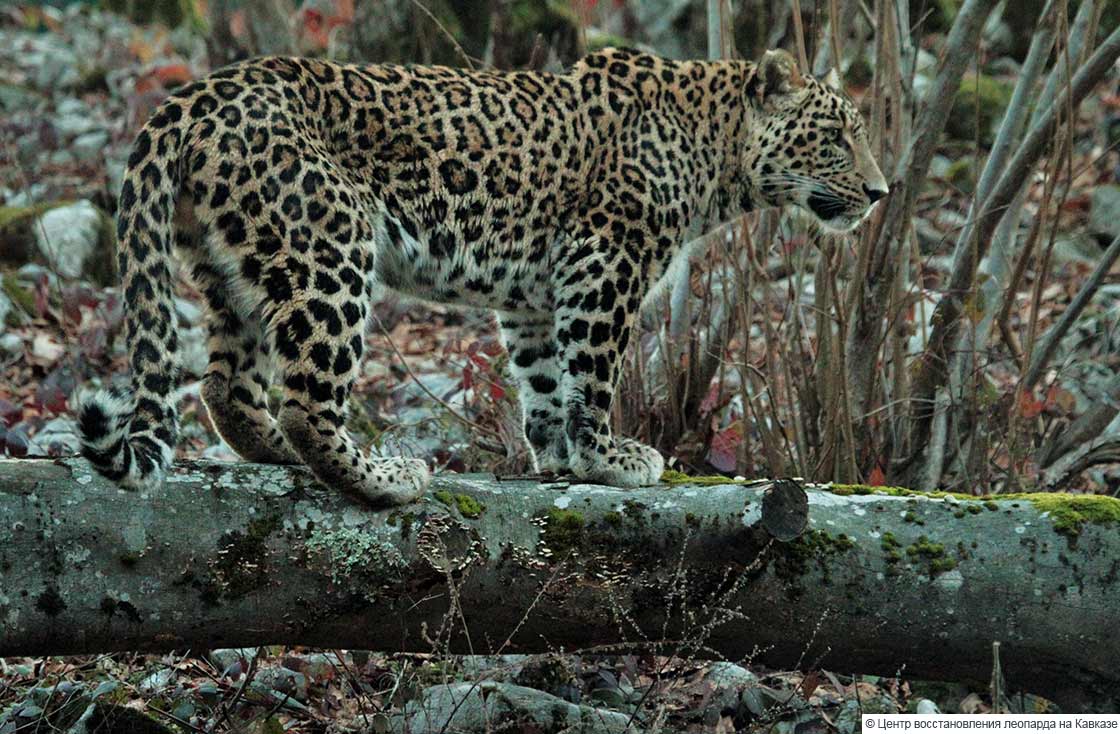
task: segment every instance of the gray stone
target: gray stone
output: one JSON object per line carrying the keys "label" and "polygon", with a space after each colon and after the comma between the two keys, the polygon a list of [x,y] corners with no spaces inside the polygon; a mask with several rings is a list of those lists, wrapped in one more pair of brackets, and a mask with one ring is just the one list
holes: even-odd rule
{"label": "gray stone", "polygon": [[42,97],[35,93],[17,85],[8,83],[0,83],[0,111],[12,112],[35,109],[42,101]]}
{"label": "gray stone", "polygon": [[0,290],[0,328],[4,327],[8,318],[13,312],[13,304],[7,294]]}
{"label": "gray stone", "polygon": [[36,55],[35,64],[36,68],[35,83],[37,88],[45,92],[72,87],[80,80],[79,61],[75,52],[67,46],[60,43],[56,44]]}
{"label": "gray stone", "polygon": [[224,671],[234,663],[244,659],[246,663],[256,657],[259,648],[251,647],[249,648],[224,648],[212,650],[208,657],[211,664],[220,672]]}
{"label": "gray stone", "polygon": [[86,199],[49,210],[40,217],[35,228],[36,241],[40,252],[60,275],[71,278],[79,278],[83,273],[83,266],[95,252],[100,238],[103,216],[99,209]]}
{"label": "gray stone", "polygon": [[23,338],[16,334],[7,333],[0,336],[0,354],[10,355],[22,351],[23,347]]}
{"label": "gray stone", "polygon": [[302,702],[307,702],[309,686],[307,676],[302,673],[281,667],[282,668],[265,668],[258,670],[255,680],[265,686]]}
{"label": "gray stone", "polygon": [[[68,456],[77,454],[80,450],[81,445],[78,435],[76,422],[71,416],[61,416],[48,422],[39,429],[29,442],[28,447],[28,457],[48,457],[54,455]],[[51,450],[52,446],[59,447],[53,454]]]}
{"label": "gray stone", "polygon": [[1093,234],[1109,240],[1120,235],[1120,184],[1098,185],[1094,190],[1091,199],[1091,206],[1089,222],[1089,231]]}
{"label": "gray stone", "polygon": [[72,166],[77,160],[76,156],[69,150],[64,149],[52,151],[46,156],[46,163],[52,166],[61,167]]}
{"label": "gray stone", "polygon": [[[745,708],[755,715],[760,715],[764,705],[757,690],[759,683],[758,678],[750,671],[738,665],[727,662],[716,662],[711,666],[704,679],[705,683],[712,688],[712,695],[704,713],[706,718],[711,714],[717,721],[724,712],[738,713]],[[748,696],[749,701],[743,699]]]}
{"label": "gray stone", "polygon": [[203,311],[201,307],[191,300],[176,297],[174,303],[175,311],[180,322],[184,325],[189,327],[202,325]]}
{"label": "gray stone", "polygon": [[418,701],[408,702],[404,714],[393,721],[393,731],[421,734],[449,731],[483,733],[518,724],[532,726],[535,731],[550,732],[572,731],[587,734],[612,734],[616,732],[641,732],[642,728],[632,725],[628,714],[572,704],[552,695],[520,686],[492,681],[433,686],[425,690]]}
{"label": "gray stone", "polygon": [[147,675],[138,685],[138,689],[143,693],[150,694],[157,694],[169,686],[174,675],[175,670],[168,668],[164,668]]}
{"label": "gray stone", "polygon": [[104,130],[94,130],[80,135],[70,144],[70,150],[79,161],[88,162],[99,161],[103,156],[110,139],[109,133]]}
{"label": "gray stone", "polygon": [[204,325],[199,325],[192,328],[179,329],[179,342],[180,358],[183,369],[188,375],[201,376],[205,373],[209,363],[209,353],[207,347],[208,333]]}
{"label": "gray stone", "polygon": [[102,124],[98,122],[94,115],[93,110],[80,100],[71,98],[62,101],[56,107],[56,113],[51,122],[55,130],[62,139],[72,139],[89,132],[104,128]]}

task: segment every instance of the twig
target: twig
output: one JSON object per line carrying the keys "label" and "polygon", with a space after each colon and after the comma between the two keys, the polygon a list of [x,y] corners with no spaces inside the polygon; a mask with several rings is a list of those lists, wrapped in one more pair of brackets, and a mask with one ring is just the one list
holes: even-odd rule
{"label": "twig", "polygon": [[1099,289],[1114,263],[1120,258],[1120,236],[1116,236],[1097,264],[1089,278],[1082,285],[1072,302],[1063,312],[1058,322],[1048,330],[1043,337],[1041,346],[1035,353],[1022,383],[1023,389],[1029,391],[1040,379],[1043,371],[1049,363],[1060,341],[1068,331]]}
{"label": "twig", "polygon": [[433,13],[418,0],[410,0],[412,4],[428,17],[447,38],[459,54],[464,60],[469,68],[473,70],[475,67],[473,62],[477,60],[482,64],[481,60],[473,59],[462,47],[450,32],[439,20]]}
{"label": "twig", "polygon": [[441,406],[453,417],[461,422],[472,430],[485,434],[498,441],[501,446],[503,438],[498,432],[480,425],[463,416],[444,400],[431,391],[417,376],[413,371],[402,353],[399,349],[381,321],[374,316],[379,330],[386,339],[411,379],[420,387],[422,391]]}

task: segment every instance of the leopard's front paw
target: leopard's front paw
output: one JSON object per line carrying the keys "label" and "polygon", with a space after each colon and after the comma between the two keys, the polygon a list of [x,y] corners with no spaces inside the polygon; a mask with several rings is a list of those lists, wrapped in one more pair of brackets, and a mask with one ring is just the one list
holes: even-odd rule
{"label": "leopard's front paw", "polygon": [[632,439],[615,438],[604,455],[594,451],[583,452],[571,462],[571,470],[578,478],[617,487],[637,487],[657,484],[664,470],[664,460],[657,450]]}
{"label": "leopard's front paw", "polygon": [[554,445],[540,448],[533,447],[534,468],[537,473],[550,473],[558,475],[569,473],[569,459],[566,447]]}

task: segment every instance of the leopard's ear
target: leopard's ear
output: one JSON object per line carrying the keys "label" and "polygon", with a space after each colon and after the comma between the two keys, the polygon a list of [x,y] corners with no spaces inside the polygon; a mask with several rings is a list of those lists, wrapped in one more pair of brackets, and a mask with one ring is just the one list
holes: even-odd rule
{"label": "leopard's ear", "polygon": [[756,72],[756,80],[754,88],[758,101],[764,104],[771,104],[803,87],[805,83],[798,69],[796,60],[788,52],[779,49],[767,51],[759,63]]}
{"label": "leopard's ear", "polygon": [[836,68],[832,67],[822,80],[826,86],[835,91],[842,91],[843,85],[839,74]]}

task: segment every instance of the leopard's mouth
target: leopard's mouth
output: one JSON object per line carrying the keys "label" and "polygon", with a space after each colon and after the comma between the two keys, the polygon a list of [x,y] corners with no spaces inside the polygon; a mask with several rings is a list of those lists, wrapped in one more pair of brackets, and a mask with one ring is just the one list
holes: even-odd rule
{"label": "leopard's mouth", "polygon": [[817,219],[826,230],[839,233],[849,232],[855,229],[866,217],[871,207],[862,207],[854,208],[848,200],[829,192],[813,191],[806,199],[805,206]]}

